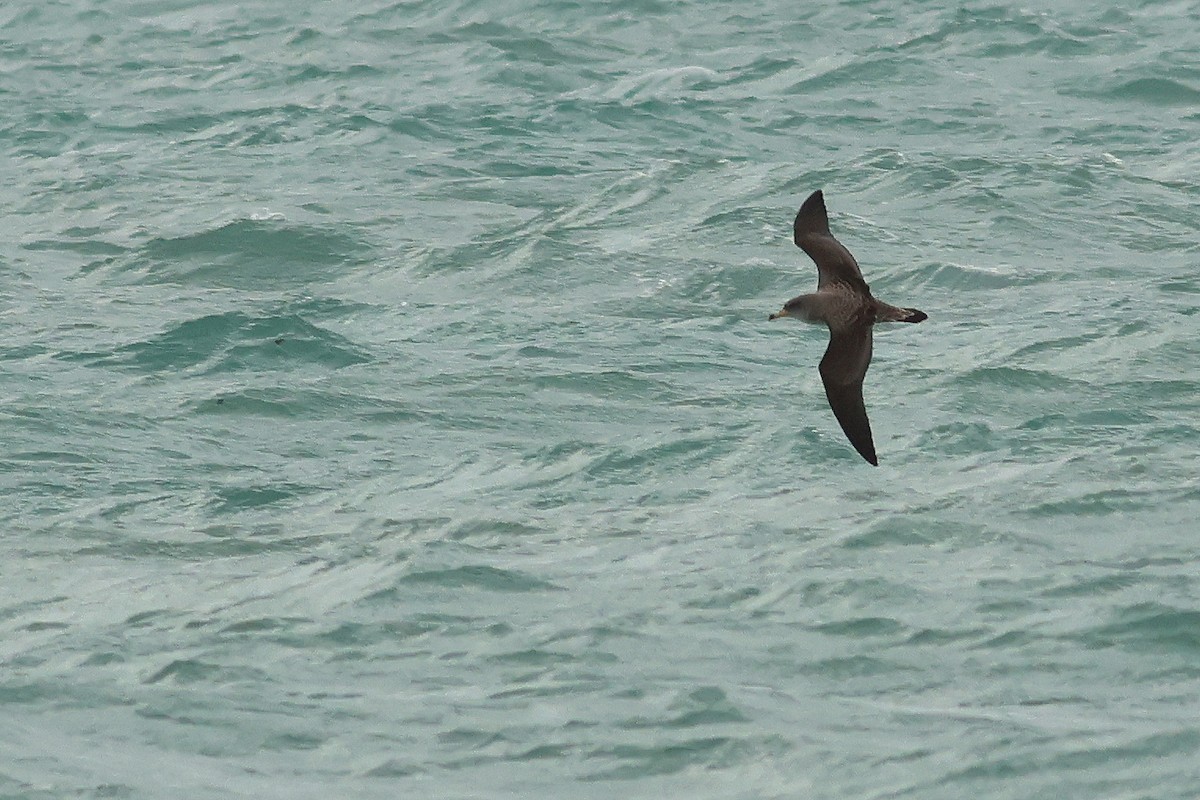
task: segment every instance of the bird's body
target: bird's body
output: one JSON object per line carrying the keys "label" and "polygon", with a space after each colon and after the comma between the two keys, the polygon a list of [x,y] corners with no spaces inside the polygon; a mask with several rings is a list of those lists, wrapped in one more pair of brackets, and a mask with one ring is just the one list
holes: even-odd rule
{"label": "bird's body", "polygon": [[804,202],[794,222],[794,240],[816,263],[818,270],[818,287],[816,292],[795,297],[784,304],[783,310],[769,318],[792,317],[805,322],[825,324],[830,331],[830,343],[818,367],[830,406],[850,442],[864,459],[876,466],[878,462],[862,393],[863,381],[872,356],[872,328],[876,322],[922,322],[928,315],[918,310],[893,306],[874,299],[853,256],[830,232],[822,191],[816,191]]}

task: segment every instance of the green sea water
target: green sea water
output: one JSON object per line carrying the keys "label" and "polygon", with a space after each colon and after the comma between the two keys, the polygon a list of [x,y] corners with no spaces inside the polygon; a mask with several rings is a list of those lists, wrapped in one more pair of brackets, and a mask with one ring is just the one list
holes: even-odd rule
{"label": "green sea water", "polygon": [[[0,584],[0,798],[1035,798],[1192,799],[1200,795],[1200,239],[1200,9],[1189,3],[1030,6],[1001,2],[722,3],[651,0],[590,4],[553,0],[328,3],[61,0],[0,6]],[[766,321],[785,299],[815,287],[816,268],[790,241],[795,209],[816,188],[877,297],[929,313],[926,323],[880,328],[865,392],[881,466],[859,459],[831,416],[816,368],[828,338],[820,328]]]}

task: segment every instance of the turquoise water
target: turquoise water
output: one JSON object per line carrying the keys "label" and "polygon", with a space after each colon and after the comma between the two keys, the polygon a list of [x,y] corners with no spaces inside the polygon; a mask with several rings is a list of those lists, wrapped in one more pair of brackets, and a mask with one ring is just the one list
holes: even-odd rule
{"label": "turquoise water", "polygon": [[[1072,1],[1043,12],[1008,3],[573,3],[551,0],[360,3],[65,0],[0,8],[0,190],[6,234],[0,241],[0,797],[245,798],[1193,798],[1200,794],[1199,248],[1200,88],[1194,4],[1146,2],[1111,11]],[[827,407],[815,366],[826,344],[822,330],[765,320],[786,299],[815,285],[815,268],[789,239],[797,205],[816,188],[878,297],[929,312],[927,323],[879,330],[865,394],[882,466],[870,468],[849,447]]]}

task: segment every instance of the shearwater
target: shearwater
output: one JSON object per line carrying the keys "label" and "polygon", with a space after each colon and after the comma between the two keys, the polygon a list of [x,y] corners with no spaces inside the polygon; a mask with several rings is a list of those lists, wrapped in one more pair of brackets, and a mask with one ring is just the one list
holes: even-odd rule
{"label": "shearwater", "polygon": [[800,295],[786,302],[780,312],[770,315],[769,320],[790,317],[806,322],[826,324],[830,333],[830,341],[819,367],[829,404],[849,441],[865,460],[877,467],[878,461],[863,398],[863,383],[872,355],[873,325],[878,322],[901,322],[918,323],[928,318],[926,313],[916,309],[892,306],[873,297],[852,254],[831,234],[822,191],[817,190],[803,203],[794,221],[794,242],[817,263],[818,287],[815,293]]}

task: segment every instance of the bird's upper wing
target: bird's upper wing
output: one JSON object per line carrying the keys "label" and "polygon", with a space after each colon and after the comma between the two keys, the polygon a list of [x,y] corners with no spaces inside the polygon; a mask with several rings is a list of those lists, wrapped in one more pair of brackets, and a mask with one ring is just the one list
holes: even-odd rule
{"label": "bird's upper wing", "polygon": [[832,282],[845,282],[865,291],[869,291],[856,261],[852,255],[830,232],[827,213],[822,192],[818,189],[803,203],[794,221],[794,242],[816,262],[819,274],[818,289],[822,288]]}
{"label": "bird's upper wing", "polygon": [[863,458],[873,465],[878,464],[862,392],[863,381],[872,356],[872,329],[870,325],[856,325],[831,331],[830,343],[820,363],[819,368],[829,404],[849,441]]}

